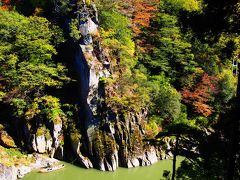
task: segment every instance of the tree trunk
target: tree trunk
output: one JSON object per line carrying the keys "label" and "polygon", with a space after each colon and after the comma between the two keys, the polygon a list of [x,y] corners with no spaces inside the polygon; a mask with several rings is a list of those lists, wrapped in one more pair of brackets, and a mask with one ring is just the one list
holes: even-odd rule
{"label": "tree trunk", "polygon": [[239,119],[240,99],[240,64],[238,64],[238,78],[237,93],[235,106],[233,120],[232,125],[233,131],[232,136],[230,140],[231,146],[229,158],[227,174],[227,180],[232,180],[234,179],[234,175],[236,168],[236,162],[238,150],[239,138],[239,125],[240,117]]}
{"label": "tree trunk", "polygon": [[174,155],[173,158],[173,165],[172,176],[172,180],[176,179],[175,178],[176,170],[176,161],[178,150],[179,140],[179,136],[177,133],[176,139],[176,143],[173,154]]}

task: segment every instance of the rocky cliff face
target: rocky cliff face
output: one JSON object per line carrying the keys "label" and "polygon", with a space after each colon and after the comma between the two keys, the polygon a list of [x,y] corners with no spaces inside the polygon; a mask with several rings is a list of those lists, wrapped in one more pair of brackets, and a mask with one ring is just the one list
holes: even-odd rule
{"label": "rocky cliff face", "polygon": [[143,142],[144,132],[144,124],[146,121],[146,112],[137,113],[133,112],[126,113],[124,114],[120,112],[116,113],[112,112],[110,108],[107,108],[104,101],[105,95],[104,85],[100,79],[111,76],[110,63],[103,52],[99,40],[97,11],[94,4],[87,5],[84,0],[82,2],[78,16],[79,18],[79,29],[81,33],[81,40],[75,44],[74,66],[77,76],[78,84],[79,126],[80,134],[82,134],[82,138],[76,141],[76,139],[72,140],[72,147],[79,162],[87,168],[95,167],[101,170],[113,171],[119,166],[127,167],[146,166],[154,163],[163,158],[167,158],[163,154],[163,150],[158,149]]}
{"label": "rocky cliff face", "polygon": [[42,153],[40,154],[46,153],[53,157],[57,155],[58,160],[59,159],[63,159],[63,149],[62,145],[63,139],[63,132],[62,127],[63,127],[61,119],[57,122],[49,122],[51,123],[41,122],[41,123],[34,126],[32,126],[25,124],[23,126],[23,138],[28,147],[29,150],[33,152]]}

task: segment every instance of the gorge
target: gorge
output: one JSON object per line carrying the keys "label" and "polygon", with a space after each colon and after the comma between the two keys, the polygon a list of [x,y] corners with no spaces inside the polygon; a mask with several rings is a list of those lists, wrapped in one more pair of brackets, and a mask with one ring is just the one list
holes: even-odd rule
{"label": "gorge", "polygon": [[[20,178],[33,179],[44,178],[84,178],[88,172],[92,178],[118,178],[159,179],[163,174],[165,179],[238,179],[240,172],[239,167],[239,96],[240,47],[239,24],[240,6],[239,1],[209,0],[38,0],[0,0],[0,179],[8,180]],[[40,175],[34,172],[24,177],[30,172],[39,170],[48,171],[62,167],[64,163],[66,167],[48,175]]]}
{"label": "gorge", "polygon": [[[17,142],[22,141],[25,143],[24,148],[33,153],[47,154],[52,157],[62,160],[73,161],[77,160],[78,164],[86,168],[96,168],[105,171],[115,171],[119,166],[128,168],[142,166],[147,166],[155,163],[161,159],[166,159],[172,155],[169,141],[166,148],[162,146],[158,147],[143,141],[145,134],[145,125],[147,122],[147,111],[143,109],[139,111],[125,112],[121,111],[115,111],[106,105],[105,96],[106,91],[103,79],[109,78],[113,71],[109,56],[101,46],[101,38],[99,34],[99,29],[98,12],[94,3],[86,3],[84,0],[80,2],[73,0],[69,6],[76,8],[74,11],[74,18],[70,18],[66,16],[62,16],[61,2],[55,1],[55,15],[57,20],[63,23],[63,27],[66,33],[71,33],[71,23],[76,22],[78,31],[80,38],[69,37],[65,43],[64,47],[67,54],[67,59],[73,75],[77,79],[76,98],[76,115],[70,125],[64,124],[64,117],[57,117],[52,121],[48,122],[43,119],[37,119],[29,124],[24,120],[14,122],[9,128],[13,128],[16,133],[14,139],[19,138]],[[8,133],[2,129],[1,133]]]}

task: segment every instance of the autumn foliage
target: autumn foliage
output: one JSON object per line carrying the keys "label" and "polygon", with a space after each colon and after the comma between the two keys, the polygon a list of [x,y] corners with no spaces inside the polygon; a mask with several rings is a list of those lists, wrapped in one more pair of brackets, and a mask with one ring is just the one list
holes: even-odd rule
{"label": "autumn foliage", "polygon": [[8,10],[11,4],[11,1],[9,0],[1,0],[2,4],[2,6],[0,8],[4,10]]}
{"label": "autumn foliage", "polygon": [[181,92],[183,99],[184,102],[188,104],[193,106],[194,110],[198,113],[203,115],[206,117],[210,116],[213,112],[213,108],[209,105],[209,102],[213,94],[217,94],[218,92],[218,90],[216,86],[217,78],[213,76],[211,76],[206,73],[204,73],[201,78],[201,82],[197,83],[195,87],[190,90],[186,88],[183,88],[182,92]]}
{"label": "autumn foliage", "polygon": [[156,11],[158,7],[157,6],[159,2],[159,0],[124,0],[122,1],[122,5],[120,8],[122,12],[127,13],[127,17],[128,16],[131,18],[132,22],[132,28],[134,32],[134,33],[138,34],[142,32],[141,29],[143,27],[147,27],[149,26],[151,17],[153,16]]}

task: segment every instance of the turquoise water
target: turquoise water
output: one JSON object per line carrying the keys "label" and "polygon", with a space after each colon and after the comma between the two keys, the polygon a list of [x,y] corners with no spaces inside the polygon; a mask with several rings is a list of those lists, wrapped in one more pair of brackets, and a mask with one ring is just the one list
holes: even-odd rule
{"label": "turquoise water", "polygon": [[[27,175],[22,179],[25,180],[160,180],[162,177],[164,169],[165,170],[169,170],[169,172],[172,168],[172,160],[162,160],[153,165],[146,167],[140,167],[128,169],[126,168],[119,168],[114,172],[103,172],[98,170],[92,169],[86,169],[75,166],[71,164],[65,163],[65,168],[53,172],[45,173],[40,173],[34,172]],[[183,159],[183,157],[179,157],[177,163],[179,167],[180,163]]]}

